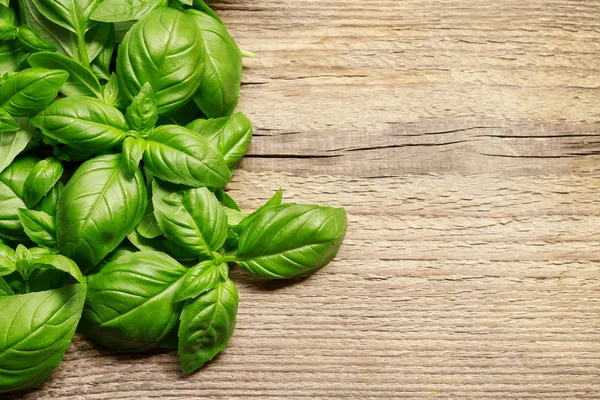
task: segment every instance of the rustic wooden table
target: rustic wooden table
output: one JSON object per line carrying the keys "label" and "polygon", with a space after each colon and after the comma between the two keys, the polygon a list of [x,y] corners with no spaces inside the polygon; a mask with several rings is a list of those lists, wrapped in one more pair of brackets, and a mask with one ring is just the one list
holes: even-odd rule
{"label": "rustic wooden table", "polygon": [[255,124],[256,134],[250,153],[229,188],[247,210],[258,206],[281,185],[288,201],[325,203],[347,207],[350,226],[345,244],[336,261],[307,280],[291,284],[260,282],[237,270],[233,274],[240,287],[240,309],[237,328],[228,350],[192,377],[180,375],[176,353],[166,351],[142,355],[119,355],[77,336],[58,371],[40,390],[12,398],[37,399],[240,399],[266,397],[277,399],[600,399],[600,124],[600,2],[559,0],[229,0],[212,3],[243,47],[259,54],[255,60],[246,60],[241,108]]}

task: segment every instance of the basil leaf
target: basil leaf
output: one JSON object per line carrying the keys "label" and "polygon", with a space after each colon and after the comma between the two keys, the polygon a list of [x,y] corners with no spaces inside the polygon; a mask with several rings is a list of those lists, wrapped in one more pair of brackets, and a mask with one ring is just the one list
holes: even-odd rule
{"label": "basil leaf", "polygon": [[98,21],[109,22],[118,22],[136,20],[140,19],[151,11],[155,9],[167,6],[168,1],[164,0],[104,0],[96,9],[91,16],[91,19]]}
{"label": "basil leaf", "polygon": [[158,120],[158,115],[157,104],[153,94],[151,85],[147,82],[133,99],[131,104],[126,111],[126,118],[131,129],[141,133],[149,132],[156,124]]}
{"label": "basil leaf", "polygon": [[226,192],[225,192],[223,188],[218,188],[214,191],[215,195],[219,201],[223,206],[237,211],[241,211],[241,210],[236,201]]}
{"label": "basil leaf", "polygon": [[226,216],[222,206],[211,192],[206,187],[175,191],[176,189],[155,180],[152,185],[154,212],[159,226],[167,238],[173,241],[183,248],[195,254],[209,256],[223,245],[226,239],[228,226]]}
{"label": "basil leaf", "polygon": [[30,52],[34,52],[47,51],[54,52],[58,50],[54,45],[43,38],[35,31],[26,25],[19,25],[17,33],[17,37],[18,41],[24,49]]}
{"label": "basil leaf", "polygon": [[118,84],[116,76],[117,75],[111,74],[108,81],[103,88],[102,96],[104,100],[107,104],[118,108],[121,106],[120,104]]}
{"label": "basil leaf", "polygon": [[22,48],[15,40],[11,40],[0,43],[0,74],[18,71],[21,64],[27,57],[27,54]]}
{"label": "basil leaf", "polygon": [[161,8],[151,12],[136,23],[126,35],[118,50],[117,65],[117,74],[121,93],[126,101],[131,101],[147,81],[152,86],[160,115],[177,110],[187,103],[200,85],[204,70],[204,51],[199,30],[187,14],[170,8]]}
{"label": "basil leaf", "polygon": [[0,297],[0,308],[2,312],[0,319],[0,393],[33,388],[41,383],[50,376],[60,362],[71,341],[79,320],[85,299],[86,289],[85,285],[76,284],[58,289],[30,294]]}
{"label": "basil leaf", "polygon": [[240,265],[255,275],[265,277],[279,279],[290,278],[307,274],[324,266],[330,262],[339,250],[345,234],[347,221],[345,211],[341,208],[311,205],[290,204],[263,209],[246,227],[240,237],[237,255]]}
{"label": "basil leaf", "polygon": [[235,328],[238,305],[238,295],[237,290],[233,282],[229,280],[222,280],[211,290],[194,299],[186,301],[181,316],[179,334],[179,342],[178,351],[180,358],[180,364],[184,373],[190,373],[196,370],[226,348]]}
{"label": "basil leaf", "polygon": [[15,131],[19,130],[20,128],[18,124],[7,111],[1,108],[0,109],[0,133]]}
{"label": "basil leaf", "polygon": [[23,198],[28,208],[31,208],[37,204],[55,185],[61,177],[64,171],[64,168],[60,161],[53,158],[48,158],[38,162],[29,175],[26,180],[24,186]]}
{"label": "basil leaf", "polygon": [[31,120],[34,125],[42,130],[45,135],[69,146],[88,152],[101,152],[116,146],[122,142],[127,135],[128,126],[122,113],[117,109],[100,100],[87,97],[67,97],[55,101],[46,109]]}
{"label": "basil leaf", "polygon": [[20,126],[19,130],[8,132],[0,132],[0,173],[15,159],[15,157],[19,154],[26,148],[29,142],[33,137],[35,128],[26,119],[20,118],[17,121]]}
{"label": "basil leaf", "polygon": [[3,296],[9,296],[14,295],[14,293],[12,289],[0,275],[0,297]]}
{"label": "basil leaf", "polygon": [[24,194],[25,181],[35,167],[39,159],[35,157],[25,156],[27,157],[20,157],[14,160],[0,175],[0,180],[10,187],[15,192],[18,197],[23,198]]}
{"label": "basil leaf", "polygon": [[197,260],[198,256],[183,249],[175,243],[172,242],[161,236],[151,239],[146,238],[139,234],[139,233],[136,229],[126,237],[132,245],[142,252],[164,252],[180,260]]}
{"label": "basil leaf", "polygon": [[7,6],[5,7],[0,7],[0,19],[1,19],[14,26],[18,26],[19,25],[19,21],[17,15],[15,11],[12,7]]}
{"label": "basil leaf", "polygon": [[34,3],[34,0],[23,0],[19,2],[22,6],[22,10],[26,24],[34,30],[42,38],[56,47],[57,51],[70,57],[74,57],[73,50],[77,48],[75,35],[71,32],[54,23],[48,19],[39,11]]}
{"label": "basil leaf", "polygon": [[133,178],[128,177],[122,165],[121,155],[106,155],[91,159],[78,168],[66,186],[59,202],[56,219],[58,243],[61,253],[75,261],[84,272],[97,264],[120,244],[127,235],[132,232],[143,216],[147,198],[146,189],[141,171],[138,170]]}
{"label": "basil leaf", "polygon": [[210,16],[220,23],[222,24],[223,23],[219,16],[202,0],[193,0],[193,7],[198,10],[201,11]]}
{"label": "basil leaf", "polygon": [[56,236],[56,223],[54,217],[43,212],[21,208],[18,212],[20,220],[25,232],[31,241],[41,246],[52,248],[57,247]]}
{"label": "basil leaf", "polygon": [[39,11],[47,18],[56,24],[64,28],[69,30],[82,37],[93,25],[94,21],[90,20],[90,16],[98,5],[103,0],[32,0]]}
{"label": "basil leaf", "polygon": [[125,164],[125,168],[127,172],[130,176],[134,175],[138,168],[140,162],[142,158],[146,147],[146,143],[143,139],[131,137],[127,137],[124,142],[122,150],[123,158]]}
{"label": "basil leaf", "polygon": [[114,24],[107,24],[111,27],[109,33],[108,37],[104,43],[102,51],[98,55],[91,63],[90,69],[100,78],[106,80],[110,80],[111,70],[111,64],[116,43],[116,33],[115,29]]}
{"label": "basil leaf", "polygon": [[176,261],[163,253],[155,252],[139,252],[123,256],[105,266],[89,283],[88,296],[82,318],[81,329],[84,334],[101,344],[120,351],[143,351],[157,347],[161,341],[177,323],[182,305],[174,301],[178,286],[177,281],[188,271]]}
{"label": "basil leaf", "polygon": [[38,68],[30,68],[12,75],[0,88],[0,106],[14,116],[21,117],[30,117],[35,115],[44,109],[54,100],[60,89],[69,76],[67,72],[60,70],[50,70]]}
{"label": "basil leaf", "polygon": [[182,301],[198,297],[199,295],[212,289],[220,282],[221,277],[218,266],[211,260],[202,262],[189,270],[183,278],[174,301]]}
{"label": "basil leaf", "polygon": [[146,137],[147,147],[143,157],[145,168],[159,179],[174,183],[196,187],[200,186],[219,187],[224,187],[229,179],[230,173],[222,155],[203,138],[188,129],[174,125],[164,125],[156,128]]}
{"label": "basil leaf", "polygon": [[52,216],[56,216],[56,212],[59,198],[65,186],[59,181],[50,191],[34,208],[39,211],[45,212],[47,214]]}
{"label": "basil leaf", "polygon": [[159,236],[164,235],[160,228],[158,224],[154,214],[154,209],[151,200],[147,205],[145,214],[140,223],[136,228],[137,232],[143,237],[147,239],[153,239]]}
{"label": "basil leaf", "polygon": [[62,87],[60,91],[67,96],[87,96],[101,98],[101,86],[97,78],[91,70],[75,60],[58,53],[43,52],[39,52],[31,55],[28,60],[29,64],[33,67],[64,70],[68,72],[69,77]]}
{"label": "basil leaf", "polygon": [[242,77],[242,56],[236,43],[223,24],[206,14],[193,10],[188,10],[187,13],[194,19],[201,33],[205,53],[206,65],[203,78],[201,84],[193,98],[195,102],[205,115],[211,118],[227,116],[231,115],[238,103]]}
{"label": "basil leaf", "polygon": [[283,193],[281,187],[266,203],[254,212],[249,215],[239,222],[237,227],[236,232],[241,234],[247,225],[264,212],[264,210],[270,207],[281,205],[283,196]]}
{"label": "basil leaf", "polygon": [[252,136],[252,123],[241,113],[237,113],[229,118],[220,118],[208,120],[198,119],[188,124],[187,128],[197,132],[209,140],[211,144],[219,149],[230,169],[232,170],[242,158],[248,149]]}
{"label": "basil leaf", "polygon": [[0,19],[0,40],[11,40],[15,38],[17,34],[17,30],[15,26],[9,21],[8,21],[4,19]]}
{"label": "basil leaf", "polygon": [[0,244],[0,276],[4,276],[10,274],[16,270],[15,264],[16,258],[15,251],[9,247],[3,244]]}
{"label": "basil leaf", "polygon": [[52,255],[45,255],[34,258],[33,263],[34,263],[33,268],[49,269],[54,269],[68,273],[80,283],[84,284],[85,280],[84,276],[75,262],[64,256],[51,254]]}
{"label": "basil leaf", "polygon": [[88,31],[86,34],[86,42],[87,52],[88,58],[90,62],[94,61],[96,58],[100,56],[106,45],[109,45],[112,38],[114,41],[114,26],[110,24],[99,23]]}

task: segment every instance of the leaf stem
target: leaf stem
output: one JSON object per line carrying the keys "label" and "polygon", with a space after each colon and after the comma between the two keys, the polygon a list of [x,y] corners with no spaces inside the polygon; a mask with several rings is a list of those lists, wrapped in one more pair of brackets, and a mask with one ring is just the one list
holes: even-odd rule
{"label": "leaf stem", "polygon": [[240,52],[242,56],[243,57],[252,59],[256,57],[256,54],[253,52],[247,50],[241,49],[240,48]]}
{"label": "leaf stem", "polygon": [[30,282],[27,278],[27,280],[25,280],[25,293],[30,293],[31,289],[30,288]]}
{"label": "leaf stem", "polygon": [[77,34],[77,45],[79,58],[82,65],[89,68],[90,64],[85,41],[85,36],[83,35]]}
{"label": "leaf stem", "polygon": [[234,256],[223,256],[223,260],[228,263],[231,262],[238,262],[238,259]]}

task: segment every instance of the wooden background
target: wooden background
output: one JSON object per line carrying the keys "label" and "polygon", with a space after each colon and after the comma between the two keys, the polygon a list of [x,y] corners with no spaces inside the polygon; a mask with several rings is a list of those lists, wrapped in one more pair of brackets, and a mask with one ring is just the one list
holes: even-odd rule
{"label": "wooden background", "polygon": [[251,151],[229,188],[246,209],[256,208],[281,185],[289,201],[326,203],[346,207],[350,218],[346,242],[336,261],[310,278],[293,284],[260,282],[239,271],[232,273],[240,288],[241,303],[237,328],[229,348],[217,359],[193,376],[182,376],[174,352],[158,352],[142,355],[120,355],[77,337],[56,374],[40,390],[11,397],[33,399],[338,399],[600,399],[600,135],[600,2],[593,0],[443,0],[229,0],[212,3],[243,48],[257,52],[257,59],[247,60],[240,108],[255,124],[256,134]]}

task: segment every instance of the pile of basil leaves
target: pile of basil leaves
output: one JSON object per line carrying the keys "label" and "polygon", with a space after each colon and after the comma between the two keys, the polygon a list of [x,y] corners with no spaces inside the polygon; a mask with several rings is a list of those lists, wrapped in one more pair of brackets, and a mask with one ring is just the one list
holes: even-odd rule
{"label": "pile of basil leaves", "polygon": [[339,250],[346,231],[346,215],[343,209],[316,205],[283,204],[280,190],[258,211],[246,215],[224,190],[252,137],[252,124],[242,113],[235,113],[242,76],[242,53],[216,14],[201,0],[0,0],[0,271],[0,393],[35,387],[49,377],[61,360],[76,330],[101,344],[122,352],[144,351],[158,347],[177,348],[184,373],[195,371],[226,347],[235,327],[239,293],[229,277],[229,267],[237,264],[255,276],[282,279],[306,275],[328,264]]}

